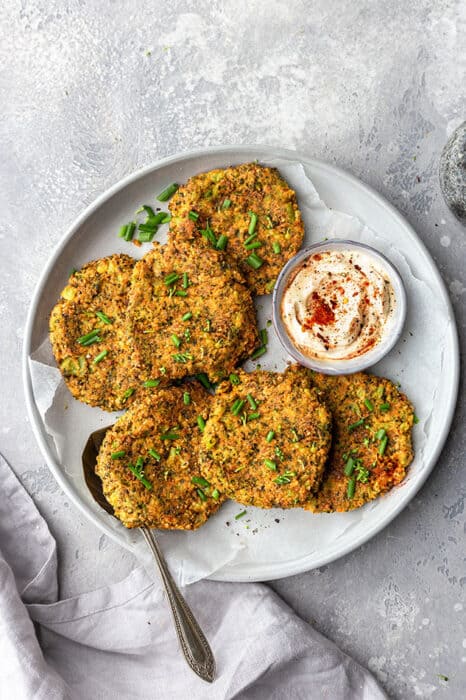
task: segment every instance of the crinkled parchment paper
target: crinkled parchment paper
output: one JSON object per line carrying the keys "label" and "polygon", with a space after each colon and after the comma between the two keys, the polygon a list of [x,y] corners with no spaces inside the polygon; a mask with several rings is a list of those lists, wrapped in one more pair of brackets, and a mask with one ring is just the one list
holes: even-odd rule
{"label": "crinkled parchment paper", "polygon": [[[427,281],[416,276],[417,263],[413,247],[396,238],[396,234],[383,236],[371,230],[355,217],[328,208],[321,199],[301,164],[277,160],[266,163],[277,167],[297,193],[306,228],[305,245],[327,238],[347,238],[372,245],[385,254],[401,273],[406,288],[408,301],[408,317],[402,338],[388,356],[371,371],[398,382],[414,404],[421,422],[415,429],[414,437],[416,456],[405,483],[424,469],[425,457],[429,448],[429,421],[434,420],[436,411],[441,410],[436,404],[436,395],[440,380],[443,357],[443,341],[450,320],[446,306]],[[286,511],[276,509],[268,511],[248,507],[246,515],[237,521],[234,516],[245,509],[235,502],[227,502],[208,523],[196,532],[160,532],[161,543],[173,570],[178,572],[178,580],[184,584],[209,576],[227,564],[284,562],[294,560],[337,547],[339,538],[351,528],[355,533],[376,515],[381,517],[393,507],[393,499],[397,497],[396,489],[387,496],[357,511],[345,514],[315,515],[297,509]],[[48,339],[44,336],[41,345],[31,354],[30,363],[35,399],[50,439],[50,449],[60,464],[72,489],[98,513],[99,508],[88,494],[82,475],[81,454],[88,435],[94,430],[112,423],[116,416],[81,404],[71,397],[55,365]],[[127,530],[115,519],[103,512],[101,517],[139,557],[147,560],[146,548],[138,532]],[[281,371],[289,359],[269,326],[269,352],[258,361],[262,368]],[[271,295],[256,300],[260,328],[271,318]],[[95,256],[108,254],[108,239],[100,251],[94,242]],[[246,369],[251,370],[255,363],[247,362]]]}

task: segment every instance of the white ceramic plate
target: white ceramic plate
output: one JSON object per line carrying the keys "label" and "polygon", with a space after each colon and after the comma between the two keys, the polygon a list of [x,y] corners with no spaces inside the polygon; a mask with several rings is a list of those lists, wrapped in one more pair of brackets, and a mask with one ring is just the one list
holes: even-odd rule
{"label": "white ceramic plate", "polygon": [[[299,573],[328,563],[348,553],[370,539],[391,521],[409,502],[425,481],[440,454],[449,430],[456,401],[459,372],[459,355],[456,329],[449,299],[437,268],[413,229],[392,206],[373,190],[342,170],[295,152],[269,148],[244,146],[240,147],[220,147],[167,158],[126,178],[98,198],[76,221],[61,240],[44,271],[32,300],[25,333],[23,361],[23,375],[29,417],[42,453],[57,481],[72,501],[105,533],[127,547],[132,542],[123,526],[110,523],[109,518],[92,500],[77,476],[79,469],[79,455],[73,455],[74,464],[65,466],[58,459],[34,398],[34,385],[28,358],[47,336],[48,318],[52,307],[66,282],[70,270],[102,254],[102,239],[106,254],[122,251],[135,255],[135,250],[116,237],[120,224],[131,219],[136,208],[142,203],[149,201],[171,181],[182,182],[195,173],[236,163],[277,158],[303,163],[321,198],[329,207],[356,216],[382,238],[403,240],[415,265],[415,277],[428,281],[440,303],[437,312],[451,318],[443,338],[442,379],[437,389],[436,402],[441,408],[427,426],[428,435],[427,450],[422,465],[417,465],[404,484],[368,510],[362,526],[351,526],[320,548],[310,548],[291,559],[287,553],[285,531],[280,529],[266,531],[268,546],[275,544],[274,555],[263,559],[256,544],[250,556],[238,563],[226,564],[211,577],[217,580],[232,581],[248,581],[269,580]],[[112,421],[102,411],[79,405],[79,421],[74,425],[85,434]],[[312,516],[301,511],[305,527],[312,527]]]}

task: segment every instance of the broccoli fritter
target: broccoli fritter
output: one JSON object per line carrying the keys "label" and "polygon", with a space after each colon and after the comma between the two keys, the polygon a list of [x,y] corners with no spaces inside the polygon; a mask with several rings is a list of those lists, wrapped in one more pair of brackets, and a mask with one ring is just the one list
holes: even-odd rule
{"label": "broccoli fritter", "polygon": [[382,494],[401,482],[413,457],[411,433],[414,419],[413,408],[406,396],[400,392],[394,384],[387,379],[363,373],[344,376],[330,376],[313,372],[310,376],[314,385],[320,390],[333,415],[333,442],[328,464],[320,490],[311,498],[308,509],[317,512],[349,511],[357,508]]}
{"label": "broccoli fritter", "polygon": [[205,372],[211,381],[218,381],[249,355],[259,343],[254,308],[250,293],[234,262],[221,252],[210,249],[201,250],[187,241],[177,240],[163,247],[158,244],[135,265],[129,297],[128,312],[128,326],[134,363],[139,367],[141,377],[176,379]]}
{"label": "broccoli fritter", "polygon": [[303,504],[318,487],[324,470],[331,439],[331,417],[324,404],[320,402],[317,391],[311,387],[308,373],[296,366],[281,374],[264,371],[248,373],[241,371],[219,386],[213,402],[209,421],[202,437],[200,457],[202,475],[228,497],[242,503],[266,508],[277,507],[289,508]]}
{"label": "broccoli fritter", "polygon": [[172,216],[169,235],[172,239],[180,238],[204,243],[208,246],[224,246],[227,253],[235,259],[251,290],[256,294],[271,293],[281,268],[299,249],[303,241],[304,227],[295,194],[276,169],[262,166],[256,163],[247,163],[223,169],[217,169],[191,177],[174,195],[169,205]]}
{"label": "broccoli fritter", "polygon": [[86,264],[81,270],[72,273],[59,301],[52,311],[50,319],[50,337],[55,358],[69,389],[75,398],[88,404],[112,411],[124,408],[133,400],[135,389],[135,370],[128,352],[125,318],[130,280],[135,261],[127,255],[113,255]]}
{"label": "broccoli fritter", "polygon": [[116,515],[127,528],[144,526],[163,529],[196,529],[206,521],[209,516],[217,510],[224,498],[200,473],[197,453],[204,423],[208,418],[211,396],[196,383],[188,383],[180,387],[156,389],[133,404],[106,434],[98,455],[96,472],[102,481],[104,495],[113,508]]}

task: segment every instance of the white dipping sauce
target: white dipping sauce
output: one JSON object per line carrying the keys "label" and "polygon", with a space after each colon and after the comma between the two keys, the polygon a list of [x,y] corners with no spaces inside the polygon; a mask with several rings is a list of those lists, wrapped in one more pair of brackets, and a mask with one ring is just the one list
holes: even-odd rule
{"label": "white dipping sauce", "polygon": [[362,355],[372,349],[385,338],[391,327],[396,303],[394,291],[387,272],[382,263],[365,252],[350,250],[328,250],[313,254],[291,273],[281,302],[281,316],[290,339],[305,356],[317,359],[348,360]]}

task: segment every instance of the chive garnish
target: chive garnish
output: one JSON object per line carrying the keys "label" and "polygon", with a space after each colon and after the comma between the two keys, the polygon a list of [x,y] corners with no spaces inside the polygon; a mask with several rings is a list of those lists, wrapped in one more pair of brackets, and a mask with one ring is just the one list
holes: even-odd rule
{"label": "chive garnish", "polygon": [[232,414],[236,416],[238,416],[240,412],[244,405],[245,401],[240,399],[237,399],[233,404],[230,409]]}
{"label": "chive garnish", "polygon": [[157,200],[161,202],[165,202],[169,200],[177,190],[179,186],[177,183],[172,183],[157,196]]}
{"label": "chive garnish", "polygon": [[160,439],[165,440],[174,440],[180,438],[179,434],[176,433],[172,431],[168,431],[160,435]]}
{"label": "chive garnish", "polygon": [[204,477],[200,476],[194,476],[190,479],[192,483],[203,488],[209,488],[210,486],[210,482],[205,479]]}
{"label": "chive garnish", "polygon": [[267,433],[266,440],[266,442],[270,443],[273,439],[275,436],[275,431],[271,430]]}
{"label": "chive garnish", "polygon": [[232,372],[229,376],[229,379],[232,385],[237,385],[240,383],[240,379],[238,375],[233,373]]}
{"label": "chive garnish", "polygon": [[212,390],[214,388],[213,387],[205,373],[200,373],[195,375],[196,379],[201,383],[204,388],[208,390]]}
{"label": "chive garnish", "polygon": [[152,448],[148,450],[148,454],[154,459],[157,461],[159,461],[161,460],[161,456],[157,451]]}
{"label": "chive garnish", "polygon": [[123,399],[124,401],[130,397],[134,394],[135,390],[134,388],[130,388],[126,390],[123,395]]}
{"label": "chive garnish", "polygon": [[176,334],[172,334],[171,336],[171,340],[173,344],[176,348],[179,348],[181,345],[181,340]]}
{"label": "chive garnish", "polygon": [[281,251],[281,247],[279,243],[277,242],[273,242],[272,247],[273,251],[275,254],[279,254]]}
{"label": "chive garnish", "polygon": [[191,319],[193,315],[192,312],[187,312],[182,316],[182,320],[185,321],[187,321]]}
{"label": "chive garnish", "polygon": [[218,239],[216,244],[216,248],[220,250],[224,250],[227,248],[228,242],[228,238],[225,234],[221,234]]}
{"label": "chive garnish", "polygon": [[363,425],[365,421],[364,419],[361,419],[357,421],[349,426],[348,429],[351,432],[355,429]]}
{"label": "chive garnish", "polygon": [[98,311],[97,310],[96,315],[100,320],[106,324],[111,324],[112,322],[106,314],[100,311]]}
{"label": "chive garnish", "polygon": [[354,496],[356,484],[356,479],[357,478],[353,477],[348,481],[347,490],[347,497],[351,500]]}
{"label": "chive garnish", "polygon": [[385,437],[386,433],[386,430],[382,428],[377,431],[375,435],[376,439],[381,440]]}
{"label": "chive garnish", "polygon": [[172,273],[171,273],[165,277],[164,282],[167,286],[170,286],[176,282],[180,277],[181,276],[174,272]]}
{"label": "chive garnish", "polygon": [[256,227],[257,221],[257,216],[254,212],[249,212],[250,220],[250,221],[248,229],[248,234],[251,235],[254,233]]}
{"label": "chive garnish", "polygon": [[256,253],[253,253],[247,257],[245,262],[251,267],[256,270],[257,270],[262,266],[264,262]]}
{"label": "chive garnish", "polygon": [[214,500],[218,500],[220,495],[220,491],[219,493],[218,489],[214,489],[211,495]]}
{"label": "chive garnish", "polygon": [[101,329],[94,329],[94,330],[85,335],[82,336],[78,338],[76,342],[77,342],[81,345],[86,345],[91,344],[95,342],[99,342],[100,340],[99,336],[100,330]]}
{"label": "chive garnish", "polygon": [[369,411],[373,411],[374,407],[372,403],[369,399],[366,398],[364,401],[364,403],[366,407]]}
{"label": "chive garnish", "polygon": [[159,379],[149,379],[144,382],[143,385],[146,388],[150,388],[157,387],[160,383],[161,380]]}
{"label": "chive garnish", "polygon": [[122,450],[118,451],[117,451],[111,454],[111,459],[114,460],[119,459],[125,456],[126,455],[126,451]]}
{"label": "chive garnish", "polygon": [[254,351],[250,357],[251,360],[253,360],[257,359],[267,352],[267,348],[264,346],[262,346],[260,347]]}
{"label": "chive garnish", "polygon": [[249,403],[249,404],[253,410],[257,409],[257,404],[252,395],[251,394],[247,394],[247,399]]}
{"label": "chive garnish", "polygon": [[355,463],[352,457],[349,457],[349,458],[346,463],[344,470],[344,472],[346,476],[350,476],[353,474],[355,467]]}
{"label": "chive garnish", "polygon": [[235,520],[239,520],[241,518],[246,515],[247,511],[245,510],[243,510],[243,511],[239,513],[235,516]]}
{"label": "chive garnish", "polygon": [[94,358],[93,363],[93,364],[97,364],[103,360],[107,355],[109,350],[105,349],[102,351]]}
{"label": "chive garnish", "polygon": [[190,211],[188,215],[188,218],[194,221],[197,221],[199,217],[199,215],[198,213],[194,211]]}
{"label": "chive garnish", "polygon": [[388,440],[388,436],[386,435],[381,439],[380,444],[378,451],[379,455],[383,456],[385,452]]}
{"label": "chive garnish", "polygon": [[189,392],[184,392],[183,395],[183,401],[185,405],[189,405],[191,402],[191,398]]}
{"label": "chive garnish", "polygon": [[231,200],[229,199],[225,199],[222,204],[222,207],[220,207],[224,210],[228,209],[231,205]]}
{"label": "chive garnish", "polygon": [[390,404],[388,403],[384,403],[380,405],[380,410],[384,412],[388,411],[390,408]]}
{"label": "chive garnish", "polygon": [[201,432],[204,432],[206,424],[206,423],[204,419],[200,414],[197,418],[197,424]]}
{"label": "chive garnish", "polygon": [[183,289],[187,289],[189,287],[189,283],[188,274],[185,272],[184,271],[182,278],[182,285]]}
{"label": "chive garnish", "polygon": [[264,462],[265,466],[270,470],[275,471],[277,470],[277,465],[274,461],[269,459],[265,459]]}

